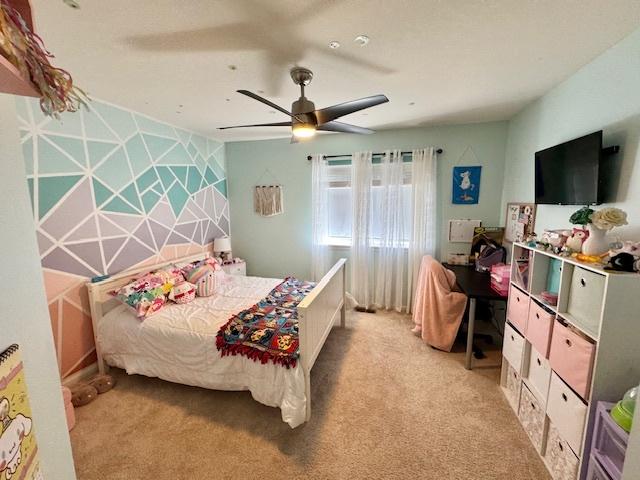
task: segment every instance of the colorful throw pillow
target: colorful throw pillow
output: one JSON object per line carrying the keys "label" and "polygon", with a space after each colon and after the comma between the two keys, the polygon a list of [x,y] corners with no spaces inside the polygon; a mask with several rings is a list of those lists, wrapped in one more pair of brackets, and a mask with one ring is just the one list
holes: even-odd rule
{"label": "colorful throw pillow", "polygon": [[151,315],[161,309],[166,302],[166,296],[175,284],[164,274],[157,275],[154,271],[135,279],[122,287],[117,291],[116,296],[119,300],[132,309],[138,318],[143,319]]}
{"label": "colorful throw pillow", "polygon": [[175,265],[171,265],[155,271],[154,274],[164,279],[166,283],[170,283],[174,285],[179,283],[185,281],[184,276],[180,268]]}
{"label": "colorful throw pillow", "polygon": [[178,304],[185,304],[190,302],[194,300],[196,295],[196,287],[192,284],[183,280],[182,282],[175,284],[172,289],[168,296],[169,300],[171,300]]}
{"label": "colorful throw pillow", "polygon": [[220,272],[224,275],[222,268],[216,259],[212,257],[208,257],[201,260],[195,261],[185,265],[181,269],[181,270],[185,278],[188,276],[189,271],[193,269],[204,265],[208,265],[216,272]]}
{"label": "colorful throw pillow", "polygon": [[204,297],[215,294],[217,286],[217,277],[214,269],[210,264],[205,263],[189,270],[187,274],[187,281],[195,286],[197,295]]}

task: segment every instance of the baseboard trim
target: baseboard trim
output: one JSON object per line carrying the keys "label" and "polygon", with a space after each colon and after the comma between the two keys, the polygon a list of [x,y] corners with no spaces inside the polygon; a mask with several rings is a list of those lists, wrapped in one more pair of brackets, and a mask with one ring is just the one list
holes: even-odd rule
{"label": "baseboard trim", "polygon": [[71,385],[87,380],[98,372],[98,366],[96,362],[66,377],[62,380],[62,384],[65,386]]}

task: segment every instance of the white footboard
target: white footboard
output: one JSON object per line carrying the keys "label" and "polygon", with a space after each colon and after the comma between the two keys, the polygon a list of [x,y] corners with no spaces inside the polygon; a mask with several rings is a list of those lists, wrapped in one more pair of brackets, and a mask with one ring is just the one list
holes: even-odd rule
{"label": "white footboard", "polygon": [[310,374],[315,361],[323,346],[327,337],[339,316],[340,317],[341,327],[345,326],[346,305],[345,301],[346,259],[342,258],[333,266],[312,291],[297,307],[299,323],[299,340],[300,364],[304,371],[306,390],[306,420],[310,420],[311,410]]}

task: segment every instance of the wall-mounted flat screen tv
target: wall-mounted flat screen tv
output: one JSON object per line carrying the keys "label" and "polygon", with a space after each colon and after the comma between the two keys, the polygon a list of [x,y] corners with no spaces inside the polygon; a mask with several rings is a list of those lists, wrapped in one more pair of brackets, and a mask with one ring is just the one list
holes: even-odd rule
{"label": "wall-mounted flat screen tv", "polygon": [[535,200],[537,204],[589,205],[602,203],[604,195],[601,178],[601,170],[603,154],[602,147],[602,131],[598,131],[591,134],[545,149],[535,153]]}

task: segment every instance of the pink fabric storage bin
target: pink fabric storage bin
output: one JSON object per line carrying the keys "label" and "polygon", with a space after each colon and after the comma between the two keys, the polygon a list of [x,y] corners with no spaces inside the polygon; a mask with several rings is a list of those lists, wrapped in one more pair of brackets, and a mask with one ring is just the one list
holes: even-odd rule
{"label": "pink fabric storage bin", "polygon": [[75,425],[76,421],[75,416],[75,412],[72,402],[71,404],[72,394],[69,388],[63,386],[62,389],[63,400],[64,404],[67,423],[69,431],[73,429]]}
{"label": "pink fabric storage bin", "polygon": [[509,288],[509,284],[511,269],[511,264],[496,264],[491,267],[491,283],[490,281],[491,288],[501,295],[504,296],[508,296]]}
{"label": "pink fabric storage bin", "polygon": [[525,338],[534,346],[536,350],[546,358],[548,358],[553,323],[555,315],[544,308],[535,301],[531,300],[529,308],[527,326],[525,334]]}
{"label": "pink fabric storage bin", "polygon": [[74,428],[76,421],[75,415],[75,411],[73,405],[70,403],[65,405],[65,411],[68,428],[69,432],[70,431]]}
{"label": "pink fabric storage bin", "polygon": [[526,332],[526,328],[528,316],[529,304],[530,300],[528,295],[524,293],[514,286],[510,286],[508,305],[507,318],[518,331],[523,334]]}
{"label": "pink fabric storage bin", "polygon": [[549,361],[552,368],[574,391],[584,399],[588,399],[591,383],[591,376],[595,347],[596,346],[558,321],[554,321],[549,358]]}

